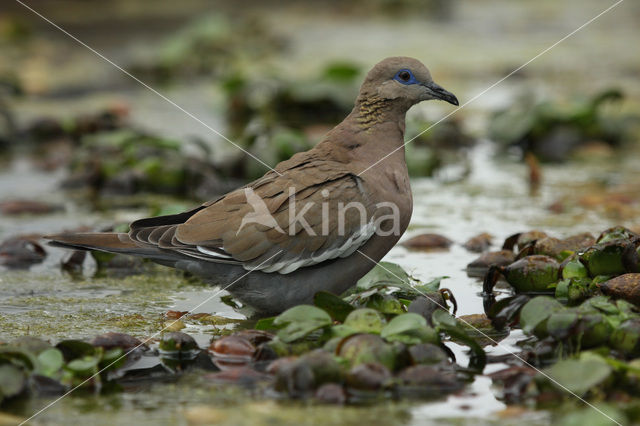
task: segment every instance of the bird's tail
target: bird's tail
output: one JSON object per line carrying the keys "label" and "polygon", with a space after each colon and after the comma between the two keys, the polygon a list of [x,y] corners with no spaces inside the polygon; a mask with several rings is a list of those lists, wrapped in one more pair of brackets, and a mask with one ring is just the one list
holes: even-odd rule
{"label": "bird's tail", "polygon": [[169,253],[156,247],[150,246],[144,246],[135,242],[125,233],[69,233],[67,234],[57,234],[43,237],[50,240],[49,245],[59,247],[81,250],[94,250],[114,253],[118,253],[144,257],[155,259],[173,259],[174,257]]}

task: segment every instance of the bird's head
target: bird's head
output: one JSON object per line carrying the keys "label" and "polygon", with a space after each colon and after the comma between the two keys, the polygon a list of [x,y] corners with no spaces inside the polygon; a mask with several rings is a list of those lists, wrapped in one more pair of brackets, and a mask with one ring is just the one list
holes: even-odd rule
{"label": "bird's head", "polygon": [[397,100],[410,106],[425,100],[436,99],[443,100],[456,106],[459,104],[456,96],[434,82],[427,67],[416,59],[408,57],[390,57],[376,64],[368,74],[361,88],[361,96],[374,96],[391,100]]}

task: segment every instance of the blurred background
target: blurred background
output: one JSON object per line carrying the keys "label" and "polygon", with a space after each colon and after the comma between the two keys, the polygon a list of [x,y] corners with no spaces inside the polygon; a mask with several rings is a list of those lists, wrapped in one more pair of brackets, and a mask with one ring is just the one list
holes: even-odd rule
{"label": "blurred background", "polygon": [[[303,4],[277,1],[238,3],[189,0],[182,2],[117,1],[106,4],[82,1],[33,1],[30,6],[95,50],[163,94],[203,122],[272,165],[296,151],[310,147],[350,110],[359,85],[368,68],[386,56],[411,55],[428,64],[436,81],[456,94],[463,104],[609,6],[601,1],[487,2],[386,0]],[[137,193],[149,186],[184,196],[184,185],[189,195],[202,200],[235,186],[228,178],[251,179],[261,175],[266,169],[186,113],[155,94],[17,2],[3,3],[0,22],[2,105],[1,146],[10,152],[19,144],[18,157],[38,151],[40,170],[66,168],[73,173],[67,185],[91,185],[100,193]],[[623,116],[637,105],[639,58],[633,51],[640,6],[627,1],[483,95],[409,146],[412,175],[433,176],[442,166],[461,157],[451,151],[472,146],[479,139],[490,138],[511,154],[534,153],[539,160],[564,161],[586,146],[602,149],[618,146],[630,137],[631,119]],[[125,157],[97,159],[108,138],[114,151],[144,135],[148,149],[166,150],[159,139],[208,164],[194,165],[163,161],[164,152],[151,155],[128,152],[134,157],[145,156],[145,170],[123,170]],[[451,110],[448,105],[433,102],[415,107],[409,115],[408,139]],[[164,181],[175,177],[175,182],[153,182],[162,162]],[[185,173],[198,182],[178,182]],[[617,115],[610,120],[601,119],[605,114]]]}
{"label": "blurred background", "polygon": [[[83,1],[40,1],[28,3],[42,18],[16,1],[3,2],[0,17],[0,212],[0,236],[55,232],[65,227],[121,227],[137,216],[177,212],[212,198],[261,175],[268,169],[233,145],[231,140],[271,166],[313,145],[350,111],[364,74],[377,62],[387,56],[406,55],[421,59],[431,70],[435,81],[457,95],[464,107],[455,112],[444,102],[418,104],[408,113],[406,139],[420,136],[407,146],[407,157],[417,203],[412,228],[444,228],[437,231],[462,238],[477,228],[492,232],[497,223],[533,226],[540,223],[581,228],[612,222],[637,225],[638,166],[634,152],[638,144],[640,56],[634,50],[640,6],[632,1],[621,3],[499,84],[494,84],[614,4],[601,1],[437,1],[388,0],[306,3],[274,1],[232,3],[191,0],[181,2],[115,1],[106,4]],[[33,221],[31,214],[54,213]],[[78,38],[73,40],[46,19]],[[460,220],[441,221],[455,213]],[[452,116],[429,128],[448,113]],[[469,208],[480,211],[471,218]]]}
{"label": "blurred background", "polygon": [[[462,243],[484,231],[479,250],[497,249],[509,234],[538,228],[559,237],[586,231],[596,235],[608,226],[621,225],[640,231],[640,56],[638,52],[640,2],[623,2],[486,92],[489,87],[615,3],[601,0],[525,1],[502,0],[260,1],[37,0],[24,3],[87,45],[82,45],[16,1],[7,0],[0,3],[0,263],[4,276],[0,283],[0,339],[32,333],[51,337],[88,336],[111,329],[141,335],[158,329],[157,316],[168,309],[186,310],[209,294],[205,285],[171,275],[150,282],[142,278],[120,280],[150,270],[149,264],[117,258],[79,258],[46,246],[40,236],[65,230],[126,230],[129,221],[146,216],[181,212],[260,176],[268,169],[233,146],[225,137],[272,165],[312,146],[350,111],[364,74],[385,56],[412,55],[428,66],[436,82],[457,95],[463,107],[428,131],[422,132],[455,109],[444,102],[425,102],[408,113],[406,139],[420,135],[406,147],[415,201],[414,216],[404,242],[417,235],[432,235],[406,247],[398,246],[387,255],[422,281],[445,274],[463,314],[481,313],[480,284],[464,270],[477,255],[465,249]],[[482,416],[502,407],[483,382],[475,382],[477,395],[464,401],[469,416]],[[230,318],[243,317],[218,299],[200,309]],[[428,405],[415,407],[413,415],[446,413],[452,405]],[[141,80],[134,80],[114,64]]]}

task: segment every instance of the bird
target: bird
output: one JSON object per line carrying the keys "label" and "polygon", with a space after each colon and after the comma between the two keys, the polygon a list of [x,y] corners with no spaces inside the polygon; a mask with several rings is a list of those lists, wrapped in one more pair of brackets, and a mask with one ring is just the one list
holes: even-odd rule
{"label": "bird", "polygon": [[131,222],[129,233],[65,233],[47,236],[51,245],[73,249],[94,250],[144,257],[164,265],[187,271],[230,292],[234,298],[261,314],[277,314],[299,304],[311,303],[319,290],[341,295],[373,268],[398,241],[407,228],[412,214],[413,202],[404,150],[405,114],[415,103],[435,99],[459,106],[455,95],[434,82],[427,67],[417,59],[399,56],[387,58],[378,63],[367,73],[351,111],[345,119],[331,130],[310,150],[297,153],[268,171],[259,179],[183,213],[142,219]]}

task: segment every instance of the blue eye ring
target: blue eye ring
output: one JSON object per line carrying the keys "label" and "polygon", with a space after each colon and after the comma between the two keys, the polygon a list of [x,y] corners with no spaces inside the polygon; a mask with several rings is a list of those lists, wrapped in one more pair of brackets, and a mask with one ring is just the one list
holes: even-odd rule
{"label": "blue eye ring", "polygon": [[393,80],[397,81],[402,84],[406,85],[415,84],[419,83],[416,79],[411,70],[407,69],[402,69],[397,72],[393,78]]}

